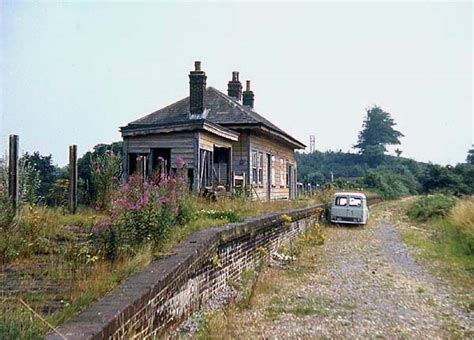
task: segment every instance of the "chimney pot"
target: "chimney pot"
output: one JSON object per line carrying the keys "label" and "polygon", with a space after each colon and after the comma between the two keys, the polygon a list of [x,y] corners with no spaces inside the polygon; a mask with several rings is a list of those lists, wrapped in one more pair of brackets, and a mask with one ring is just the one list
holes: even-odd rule
{"label": "chimney pot", "polygon": [[250,87],[250,80],[247,80],[246,83],[246,89],[243,93],[243,102],[242,100],[243,105],[248,106],[251,108],[255,107],[254,106],[254,94]]}
{"label": "chimney pot", "polygon": [[201,61],[195,61],[195,71],[201,71]]}
{"label": "chimney pot", "polygon": [[242,85],[240,81],[239,80],[239,72],[237,71],[233,71],[232,74],[232,80],[228,82],[228,96],[236,99],[239,101],[241,100],[242,92]]}

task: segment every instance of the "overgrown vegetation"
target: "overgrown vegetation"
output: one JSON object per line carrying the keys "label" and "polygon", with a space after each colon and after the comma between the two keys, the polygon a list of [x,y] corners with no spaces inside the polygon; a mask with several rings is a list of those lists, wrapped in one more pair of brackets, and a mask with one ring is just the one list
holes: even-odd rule
{"label": "overgrown vegetation", "polygon": [[474,310],[474,297],[472,293],[472,283],[474,279],[474,202],[473,198],[456,199],[445,195],[438,194],[429,196],[390,203],[385,203],[380,209],[385,208],[391,211],[391,217],[401,231],[402,238],[408,244],[416,249],[416,254],[426,261],[427,266],[444,278],[456,292],[459,299],[470,310]]}
{"label": "overgrown vegetation", "polygon": [[389,114],[378,107],[374,107],[367,110],[367,114],[355,148],[359,150],[359,153],[341,152],[343,150],[322,152],[316,151],[310,154],[298,153],[296,157],[298,164],[298,180],[306,185],[311,184],[313,188],[318,187],[329,187],[341,189],[363,189],[377,192],[388,200],[414,194],[424,194],[438,192],[453,194],[457,196],[474,194],[474,165],[472,161],[472,149],[468,152],[467,163],[461,163],[454,166],[444,166],[419,162],[411,159],[401,157],[402,152],[399,148],[395,150],[396,156],[386,155],[386,146],[400,144],[399,138],[403,136],[400,132],[394,129],[395,123]]}
{"label": "overgrown vegetation", "polygon": [[[18,338],[30,339],[44,335],[114,287],[132,272],[144,267],[151,261],[170,251],[171,247],[196,230],[244,220],[247,217],[278,210],[283,210],[308,205],[307,201],[249,202],[244,199],[225,200],[217,202],[202,200],[189,194],[181,163],[177,171],[171,176],[156,176],[148,181],[133,176],[126,184],[119,185],[115,171],[105,171],[103,180],[113,185],[105,190],[110,194],[102,195],[97,193],[95,197],[103,201],[100,211],[82,206],[77,215],[71,215],[62,207],[46,207],[38,200],[22,200],[16,216],[7,199],[7,192],[2,180],[0,188],[0,263],[3,269],[9,268],[0,278],[0,283],[6,290],[0,309],[2,316],[0,323],[0,338]],[[35,285],[35,294],[30,290]]]}
{"label": "overgrown vegetation", "polygon": [[447,216],[451,209],[456,203],[455,198],[441,194],[436,194],[420,198],[411,204],[407,211],[407,214],[411,219],[424,222],[432,218],[437,217]]}
{"label": "overgrown vegetation", "polygon": [[[279,319],[284,313],[300,316],[319,314],[325,315],[328,307],[327,302],[315,299],[301,299],[292,292],[280,288],[286,280],[292,279],[294,275],[298,275],[298,280],[305,280],[307,271],[316,266],[314,254],[315,247],[324,243],[324,228],[315,222],[298,240],[280,247],[277,253],[289,255],[290,263],[285,261],[268,267],[265,262],[256,270],[248,270],[244,272],[239,282],[232,285],[238,290],[237,298],[222,310],[195,314],[195,318],[199,328],[197,332],[191,336],[199,339],[232,338],[236,337],[235,331],[241,327],[241,316],[252,312],[257,305],[265,311],[265,317],[272,320]],[[256,254],[263,253],[264,249],[257,249]]]}

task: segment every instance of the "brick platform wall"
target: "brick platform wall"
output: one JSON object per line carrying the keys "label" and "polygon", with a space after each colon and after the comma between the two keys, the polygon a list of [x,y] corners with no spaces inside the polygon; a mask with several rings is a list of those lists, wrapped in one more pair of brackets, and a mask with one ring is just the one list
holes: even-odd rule
{"label": "brick platform wall", "polygon": [[[232,224],[196,232],[173,249],[172,255],[154,262],[145,269],[128,278],[102,299],[92,304],[59,329],[60,333],[69,339],[113,339],[128,338],[134,336],[138,338],[154,338],[175,326],[226,286],[229,282],[238,280],[244,270],[252,268],[262,254],[257,249],[264,246],[271,253],[277,250],[280,244],[291,242],[310,225],[319,219],[322,205],[313,207],[270,214],[250,219],[245,222]],[[289,215],[292,220],[291,224],[284,225],[283,214]],[[62,339],[60,334],[51,334],[47,339]]]}

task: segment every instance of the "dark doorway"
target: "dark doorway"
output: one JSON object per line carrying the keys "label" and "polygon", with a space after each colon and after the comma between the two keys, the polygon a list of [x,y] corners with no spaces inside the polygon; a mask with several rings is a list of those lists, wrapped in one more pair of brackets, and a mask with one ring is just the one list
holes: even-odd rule
{"label": "dark doorway", "polygon": [[270,200],[271,198],[271,180],[272,176],[271,167],[272,163],[271,154],[267,154],[267,193],[267,200]]}
{"label": "dark doorway", "polygon": [[129,153],[128,156],[128,164],[129,168],[128,173],[131,175],[135,175],[139,168],[139,161],[142,156],[141,162],[142,161],[143,162],[141,170],[143,173],[142,172],[141,176],[145,176],[146,174],[146,167],[147,161],[146,161],[148,154],[144,153]]}
{"label": "dark doorway", "polygon": [[217,185],[224,186],[229,186],[229,176],[230,170],[229,157],[230,149],[228,148],[214,147],[213,173],[213,179],[212,183]]}
{"label": "dark doorway", "polygon": [[[167,175],[170,173],[171,167],[171,149],[169,148],[154,148],[151,150],[152,154],[152,170],[151,168],[152,173],[154,173],[159,170],[163,172]],[[163,167],[160,169],[158,168]]]}

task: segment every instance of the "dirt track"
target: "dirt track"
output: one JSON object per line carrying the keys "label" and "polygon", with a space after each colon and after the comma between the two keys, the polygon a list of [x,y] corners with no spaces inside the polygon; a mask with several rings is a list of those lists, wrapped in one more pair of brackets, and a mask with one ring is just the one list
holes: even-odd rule
{"label": "dirt track", "polygon": [[331,227],[326,229],[327,240],[325,244],[305,254],[306,259],[291,269],[270,269],[263,279],[277,283],[274,291],[261,295],[250,310],[238,312],[234,317],[236,325],[230,336],[241,338],[377,338],[452,338],[473,336],[473,320],[455,301],[453,292],[413,259],[395,227],[384,219],[375,217],[369,226],[361,228]]}

